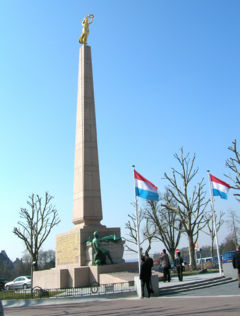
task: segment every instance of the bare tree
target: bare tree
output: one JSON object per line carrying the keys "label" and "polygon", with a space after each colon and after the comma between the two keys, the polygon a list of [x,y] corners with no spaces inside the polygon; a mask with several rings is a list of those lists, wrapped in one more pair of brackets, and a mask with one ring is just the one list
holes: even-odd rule
{"label": "bare tree", "polygon": [[231,232],[232,240],[233,242],[235,250],[239,243],[239,238],[240,230],[239,226],[240,224],[240,219],[236,212],[237,211],[232,210],[230,212],[229,210],[228,218],[227,222],[230,230]]}
{"label": "bare tree", "polygon": [[53,250],[40,250],[39,255],[39,268],[42,270],[49,269],[55,267],[55,251]]}
{"label": "bare tree", "polygon": [[175,253],[179,243],[182,231],[182,224],[179,219],[179,215],[172,208],[160,205],[162,201],[166,205],[171,205],[174,207],[178,206],[176,202],[171,194],[167,188],[166,191],[161,200],[157,202],[155,201],[147,201],[147,205],[145,209],[145,215],[149,220],[151,224],[155,229],[154,239],[158,239],[162,242],[169,253],[174,262],[175,257]]}
{"label": "bare tree", "polygon": [[230,157],[226,162],[226,166],[232,171],[233,175],[226,175],[233,183],[233,184],[232,188],[234,189],[236,193],[234,195],[239,202],[240,200],[240,155],[239,151],[237,147],[237,141],[236,139],[232,142],[233,146],[229,146],[228,149],[233,153],[233,157]]}
{"label": "bare tree", "polygon": [[[40,250],[38,254],[38,266],[39,270],[43,270],[53,268],[55,267],[55,251],[53,250]],[[31,270],[32,260],[32,259],[28,251],[26,250],[21,260],[22,260],[25,265],[29,265],[29,271]]]}
{"label": "bare tree", "polygon": [[181,147],[180,154],[179,156],[177,153],[173,154],[180,166],[180,171],[179,171],[172,167],[172,175],[170,176],[164,173],[165,178],[170,184],[169,190],[173,197],[177,202],[177,206],[174,206],[169,203],[166,203],[166,207],[175,211],[178,215],[182,224],[184,232],[188,235],[190,264],[192,269],[196,269],[196,263],[194,249],[200,232],[206,224],[205,210],[209,202],[206,198],[206,194],[204,187],[203,178],[200,182],[193,185],[192,181],[199,171],[199,168],[194,168],[195,158],[195,153],[192,158],[189,158],[189,153],[185,156]]}
{"label": "bare tree", "polygon": [[[207,221],[206,224],[207,224],[206,226],[208,230],[209,231],[204,231],[209,237],[210,235],[211,241],[211,255],[213,258],[214,254],[214,246],[215,232],[214,225],[213,221],[212,212],[209,212],[206,216]],[[219,220],[216,214],[216,228],[217,234],[224,222],[223,215],[224,217],[224,212],[220,211]]]}
{"label": "bare tree", "polygon": [[[140,239],[140,248],[142,249],[143,244],[147,242],[147,246],[146,251],[150,251],[151,247],[151,243],[154,236],[154,232],[152,228],[149,224],[149,220],[144,217],[144,213],[142,209],[140,209],[139,213],[138,211],[139,225],[141,234]],[[134,214],[128,214],[129,219],[127,223],[125,225],[125,229],[126,227],[128,237],[124,239],[127,241],[126,247],[128,249],[126,250],[137,253],[137,246],[136,248],[137,243],[136,222],[136,215]]]}
{"label": "bare tree", "polygon": [[234,241],[233,240],[233,236],[232,232],[226,236],[224,241],[220,244],[220,253],[223,254],[225,252],[232,251],[236,249],[236,245]]}
{"label": "bare tree", "polygon": [[31,256],[32,262],[35,262],[35,269],[38,269],[39,252],[45,240],[46,240],[54,226],[55,226],[61,221],[58,217],[58,212],[52,204],[53,197],[46,192],[44,199],[38,195],[32,194],[27,202],[29,208],[20,208],[20,216],[21,220],[18,223],[18,227],[14,227],[13,231],[16,236],[23,240],[27,250]]}

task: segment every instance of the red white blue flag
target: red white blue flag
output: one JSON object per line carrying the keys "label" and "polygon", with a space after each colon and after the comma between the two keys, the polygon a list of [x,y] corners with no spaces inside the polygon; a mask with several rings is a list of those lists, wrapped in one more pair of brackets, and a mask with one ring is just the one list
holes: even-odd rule
{"label": "red white blue flag", "polygon": [[157,201],[159,200],[158,189],[157,187],[144,177],[134,170],[135,186],[136,196],[138,196],[148,200],[153,200]]}
{"label": "red white blue flag", "polygon": [[228,192],[231,187],[230,185],[223,181],[210,174],[210,179],[212,184],[212,188],[213,196],[219,196],[223,199],[227,199],[228,195]]}

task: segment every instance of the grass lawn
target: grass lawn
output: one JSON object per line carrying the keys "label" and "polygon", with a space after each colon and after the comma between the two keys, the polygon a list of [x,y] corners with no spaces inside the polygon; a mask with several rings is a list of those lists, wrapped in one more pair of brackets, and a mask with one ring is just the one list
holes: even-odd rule
{"label": "grass lawn", "polygon": [[33,295],[32,296],[31,292],[27,292],[9,291],[1,291],[0,294],[0,299],[3,300],[9,300],[14,299],[12,300],[21,299],[29,299],[44,298],[48,298],[59,294],[63,292],[64,291],[58,290],[60,291],[50,291],[46,296],[46,294],[41,295],[39,291],[33,293]]}
{"label": "grass lawn", "polygon": [[[206,270],[206,272],[202,272],[201,270],[185,271],[183,272],[183,276],[188,276],[200,274],[205,273],[215,273],[219,272],[219,269],[210,269]],[[171,276],[175,277],[173,276],[177,276],[177,273],[176,272],[172,272],[171,275]]]}

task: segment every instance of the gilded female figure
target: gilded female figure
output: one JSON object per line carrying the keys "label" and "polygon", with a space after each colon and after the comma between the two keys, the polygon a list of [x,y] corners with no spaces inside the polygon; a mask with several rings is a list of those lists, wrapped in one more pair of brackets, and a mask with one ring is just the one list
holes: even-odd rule
{"label": "gilded female figure", "polygon": [[[90,25],[93,21],[94,15],[92,14],[90,14],[86,17],[85,17],[82,23],[83,28],[82,33],[79,39],[79,42],[83,44],[87,44],[87,40],[89,33],[89,23]],[[89,20],[90,18],[90,22]]]}

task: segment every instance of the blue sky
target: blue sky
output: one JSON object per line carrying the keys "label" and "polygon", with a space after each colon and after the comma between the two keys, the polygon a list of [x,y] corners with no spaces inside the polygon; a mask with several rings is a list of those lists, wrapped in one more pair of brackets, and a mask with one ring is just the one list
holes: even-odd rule
{"label": "blue sky", "polygon": [[[208,190],[206,170],[210,169],[214,175],[226,181],[224,175],[226,171],[225,162],[230,153],[227,148],[235,138],[239,139],[239,119],[240,49],[239,38],[240,28],[239,15],[240,1],[205,0],[197,1],[186,0],[164,1],[160,0],[82,1],[46,1],[9,0],[0,2],[0,27],[1,31],[0,52],[0,127],[1,147],[0,164],[1,168],[0,195],[1,227],[0,250],[5,249],[11,258],[21,257],[25,245],[11,232],[17,223],[19,207],[25,207],[28,195],[35,193],[42,194],[46,191],[55,196],[55,204],[59,211],[61,222],[53,231],[44,246],[45,250],[55,248],[55,235],[72,229],[73,173],[79,44],[78,39],[81,33],[81,21],[89,12],[95,15],[94,22],[90,27],[89,44],[92,48],[93,68],[103,211],[103,223],[109,227],[121,226],[123,235],[128,213],[135,211],[131,205],[134,199],[132,164],[136,165],[137,170],[163,190],[167,183],[162,179],[165,171],[169,173],[176,164],[173,156],[183,145],[185,152],[196,153],[196,165],[200,167],[199,178],[205,177]],[[233,209],[239,212],[239,204],[230,196],[228,201],[216,201],[216,211]],[[199,241],[200,246],[211,242],[203,235]],[[220,242],[228,231],[227,226],[221,233]],[[154,244],[154,250],[162,250],[162,245]],[[180,246],[187,246],[187,241],[183,239]]]}

